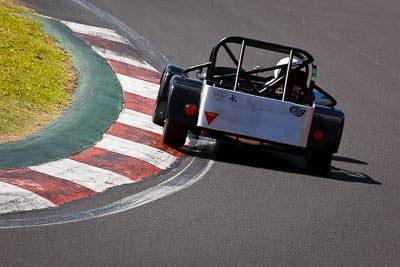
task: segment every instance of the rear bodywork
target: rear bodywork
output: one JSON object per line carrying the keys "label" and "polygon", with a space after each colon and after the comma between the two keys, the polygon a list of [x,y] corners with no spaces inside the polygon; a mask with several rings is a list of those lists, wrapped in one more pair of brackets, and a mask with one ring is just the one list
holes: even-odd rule
{"label": "rear bodywork", "polygon": [[203,128],[226,132],[257,139],[265,140],[305,148],[307,145],[309,131],[313,115],[314,108],[276,100],[223,89],[204,84],[200,105],[197,126]]}

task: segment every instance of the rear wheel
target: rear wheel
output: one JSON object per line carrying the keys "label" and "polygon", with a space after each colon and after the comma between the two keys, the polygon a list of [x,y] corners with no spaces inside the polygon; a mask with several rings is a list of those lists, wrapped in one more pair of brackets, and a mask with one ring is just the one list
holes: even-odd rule
{"label": "rear wheel", "polygon": [[168,119],[166,119],[164,124],[163,137],[162,139],[164,144],[176,148],[182,147],[185,143],[188,131],[187,127],[177,122],[172,121]]}
{"label": "rear wheel", "polygon": [[308,171],[312,174],[319,175],[326,175],[328,172],[330,168],[332,157],[332,152],[324,151],[314,151],[312,150],[308,152],[307,159],[307,167]]}

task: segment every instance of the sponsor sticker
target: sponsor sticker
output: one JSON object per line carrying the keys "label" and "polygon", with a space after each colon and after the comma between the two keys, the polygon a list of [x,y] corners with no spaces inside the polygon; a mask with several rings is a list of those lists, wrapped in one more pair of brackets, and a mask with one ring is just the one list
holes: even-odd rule
{"label": "sponsor sticker", "polygon": [[289,109],[290,111],[294,116],[301,117],[305,114],[306,111],[307,110],[298,106],[291,106]]}
{"label": "sponsor sticker", "polygon": [[213,91],[216,100],[218,101],[222,101],[226,96],[227,95],[226,92],[218,90],[214,90],[214,93]]}

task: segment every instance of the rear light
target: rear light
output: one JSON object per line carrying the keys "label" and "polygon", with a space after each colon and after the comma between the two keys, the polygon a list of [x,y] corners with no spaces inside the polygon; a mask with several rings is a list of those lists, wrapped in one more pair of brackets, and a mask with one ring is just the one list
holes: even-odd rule
{"label": "rear light", "polygon": [[187,116],[195,116],[196,112],[196,106],[191,104],[189,104],[185,106],[185,112]]}
{"label": "rear light", "polygon": [[313,136],[314,140],[319,141],[323,139],[323,132],[320,130],[315,130],[313,134]]}

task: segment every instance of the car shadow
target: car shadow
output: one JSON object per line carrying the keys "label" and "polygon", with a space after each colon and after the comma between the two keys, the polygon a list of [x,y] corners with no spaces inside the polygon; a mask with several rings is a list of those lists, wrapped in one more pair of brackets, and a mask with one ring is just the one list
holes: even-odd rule
{"label": "car shadow", "polygon": [[348,182],[355,182],[368,184],[381,185],[382,183],[375,180],[365,173],[348,170],[339,168],[336,167],[331,165],[331,167],[330,171],[325,178]]}
{"label": "car shadow", "polygon": [[[305,175],[310,175],[306,170],[306,160],[305,156],[294,155],[287,153],[264,149],[260,149],[253,146],[221,142],[217,142],[213,139],[198,137],[194,137],[198,139],[198,144],[194,146],[186,146],[179,150],[185,154],[197,157],[205,158],[220,162],[232,164],[266,169],[293,173]],[[383,184],[364,173],[340,168],[334,166],[335,161],[357,164],[367,165],[368,163],[355,159],[339,156],[333,156],[332,163],[330,171],[325,176],[318,176],[312,175],[320,178],[346,182],[352,182],[376,185]]]}
{"label": "car shadow", "polygon": [[350,163],[364,165],[368,165],[368,163],[363,161],[358,160],[346,157],[340,156],[336,156],[334,155],[332,159],[334,161],[338,161],[348,163]]}

